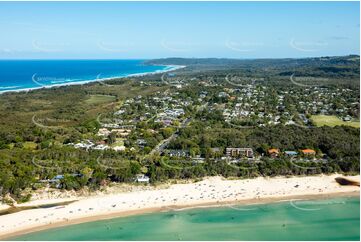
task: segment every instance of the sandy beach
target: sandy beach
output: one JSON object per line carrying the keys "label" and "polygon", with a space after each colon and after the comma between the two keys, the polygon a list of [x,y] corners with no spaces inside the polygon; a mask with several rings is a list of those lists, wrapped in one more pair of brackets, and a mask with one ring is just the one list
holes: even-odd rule
{"label": "sandy beach", "polygon": [[[229,180],[219,177],[210,177],[196,183],[176,184],[166,187],[154,188],[144,187],[136,191],[125,192],[110,194],[103,194],[86,197],[77,197],[76,201],[68,205],[27,210],[1,216],[0,223],[0,239],[6,239],[7,237],[54,227],[114,217],[125,216],[136,214],[159,211],[180,210],[195,207],[226,206],[232,206],[238,204],[253,204],[279,201],[328,197],[353,195],[359,196],[360,187],[356,186],[341,186],[334,180],[341,175],[336,174],[332,175],[324,175],[286,178],[282,177],[270,178],[259,177],[254,179],[234,180]],[[43,204],[50,204],[72,200],[75,198],[40,199],[36,198],[27,203],[22,204],[19,206],[27,206]],[[360,175],[346,177],[355,181],[360,181]]]}

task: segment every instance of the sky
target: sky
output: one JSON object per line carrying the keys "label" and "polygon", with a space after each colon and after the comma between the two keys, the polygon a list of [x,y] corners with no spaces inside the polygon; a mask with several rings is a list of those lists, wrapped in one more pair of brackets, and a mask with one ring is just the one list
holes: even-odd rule
{"label": "sky", "polygon": [[270,58],[326,56],[336,56],[360,53],[360,23],[359,2],[0,2],[0,59],[144,59],[174,57],[199,57],[250,58]]}

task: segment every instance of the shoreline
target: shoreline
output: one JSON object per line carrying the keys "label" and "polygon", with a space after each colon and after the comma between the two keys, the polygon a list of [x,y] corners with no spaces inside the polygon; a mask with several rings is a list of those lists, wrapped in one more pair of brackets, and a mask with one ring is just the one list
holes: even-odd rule
{"label": "shoreline", "polygon": [[[96,82],[100,82],[113,80],[118,79],[133,77],[139,77],[149,75],[153,75],[160,74],[173,71],[184,68],[187,66],[177,65],[157,65],[159,66],[163,66],[166,68],[162,70],[158,70],[150,72],[137,73],[111,77],[88,80],[74,81],[64,83],[48,85],[43,85],[39,84],[38,83],[39,87],[34,87],[26,88],[11,90],[6,90],[0,91],[0,95],[7,93],[12,93],[27,92],[35,90],[43,89],[44,88],[48,89],[60,87],[64,86],[83,85]],[[33,80],[34,84],[35,83],[37,82]]]}
{"label": "shoreline", "polygon": [[300,200],[305,200],[309,201],[345,197],[360,197],[360,192],[346,192],[344,193],[337,193],[308,195],[290,196],[279,198],[258,199],[254,199],[239,201],[230,202],[210,203],[202,203],[198,204],[190,205],[167,207],[157,207],[138,210],[134,210],[125,212],[118,212],[106,214],[80,218],[68,221],[54,223],[24,230],[4,235],[0,235],[0,240],[4,240],[19,236],[28,234],[30,233],[43,231],[48,229],[59,228],[79,224],[98,221],[120,218],[125,218],[131,216],[144,215],[154,213],[169,212],[174,211],[174,212],[197,209],[224,208],[235,206],[258,205],[267,204],[288,202]]}
{"label": "shoreline", "polygon": [[[290,202],[298,200],[326,199],[338,197],[359,196],[359,187],[351,186],[340,186],[333,179],[339,176],[338,174],[327,176],[323,175],[319,176],[305,177],[279,178],[260,178],[240,180],[225,180],[219,177],[211,177],[196,183],[171,185],[169,188],[95,196],[85,198],[61,208],[53,208],[25,210],[13,214],[3,215],[3,222],[0,221],[0,239],[2,240],[16,236],[48,229],[70,225],[114,218],[158,212],[173,211],[180,211],[188,209],[192,209],[218,207],[228,207],[242,205],[253,205],[278,202]],[[246,195],[242,196],[224,196],[244,189]],[[214,189],[216,194],[223,193],[215,199],[209,198],[204,198],[207,194],[211,196]],[[196,195],[200,195],[198,199],[190,200],[183,197]],[[259,187],[265,187],[266,191],[261,191]],[[359,180],[359,175],[351,178]],[[271,193],[267,187],[273,188]],[[260,190],[262,194],[258,194]]]}

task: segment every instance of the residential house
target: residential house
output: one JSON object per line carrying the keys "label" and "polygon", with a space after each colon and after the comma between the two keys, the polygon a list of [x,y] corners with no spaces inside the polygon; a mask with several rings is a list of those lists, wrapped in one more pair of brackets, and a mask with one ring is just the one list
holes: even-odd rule
{"label": "residential house", "polygon": [[146,140],[142,139],[137,139],[137,141],[136,141],[138,146],[143,147],[146,145],[147,145],[147,144]]}
{"label": "residential house", "polygon": [[273,148],[270,149],[269,148],[267,152],[269,156],[273,158],[278,157],[279,153],[280,153],[279,149]]}
{"label": "residential house", "polygon": [[290,157],[295,156],[299,155],[298,154],[298,152],[294,151],[284,151],[284,153],[285,155]]}
{"label": "residential house", "polygon": [[301,153],[304,155],[308,156],[312,156],[316,155],[316,151],[312,149],[304,149],[300,151],[302,152]]}
{"label": "residential house", "polygon": [[150,179],[149,177],[143,174],[140,174],[136,175],[136,179],[135,177],[136,182],[147,183],[149,183]]}
{"label": "residential house", "polygon": [[174,157],[188,157],[190,156],[190,152],[187,150],[170,150],[167,152],[169,156]]}
{"label": "residential house", "polygon": [[254,156],[254,154],[252,148],[226,148],[226,156],[229,157],[242,157],[253,158]]}
{"label": "residential house", "polygon": [[89,140],[84,140],[86,141],[83,141],[74,145],[74,148],[79,148],[88,150],[89,149],[93,147],[94,145],[94,143]]}
{"label": "residential house", "polygon": [[99,136],[109,136],[109,135],[111,132],[106,128],[100,128],[97,134]]}
{"label": "residential house", "polygon": [[112,129],[112,131],[111,132],[116,134],[117,137],[125,137],[129,136],[130,132],[131,134],[131,129]]}
{"label": "residential house", "polygon": [[127,111],[123,109],[122,109],[117,111],[113,114],[116,115],[121,115],[125,113]]}
{"label": "residential house", "polygon": [[96,146],[92,149],[97,150],[104,150],[109,149],[109,146],[102,144],[100,144]]}
{"label": "residential house", "polygon": [[219,98],[228,98],[229,95],[225,92],[219,92],[218,95]]}
{"label": "residential house", "polygon": [[116,151],[123,151],[127,148],[123,145],[119,146],[114,146],[112,149]]}

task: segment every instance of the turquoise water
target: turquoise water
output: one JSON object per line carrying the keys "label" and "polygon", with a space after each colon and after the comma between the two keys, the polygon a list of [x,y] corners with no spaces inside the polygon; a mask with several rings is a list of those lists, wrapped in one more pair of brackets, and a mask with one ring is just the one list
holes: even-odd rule
{"label": "turquoise water", "polygon": [[296,201],[259,205],[196,209],[148,214],[86,223],[51,229],[33,233],[14,238],[12,240],[360,240],[360,200],[355,196],[325,200]]}
{"label": "turquoise water", "polygon": [[0,92],[19,90],[19,89],[38,88],[56,85],[63,85],[68,83],[81,82],[92,80],[97,80],[105,78],[118,77],[122,77],[135,74],[153,72],[168,69],[166,66],[156,66],[144,65],[144,60],[0,60]]}

